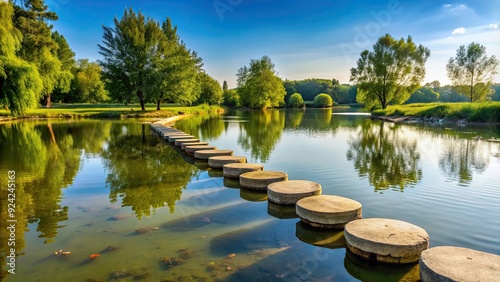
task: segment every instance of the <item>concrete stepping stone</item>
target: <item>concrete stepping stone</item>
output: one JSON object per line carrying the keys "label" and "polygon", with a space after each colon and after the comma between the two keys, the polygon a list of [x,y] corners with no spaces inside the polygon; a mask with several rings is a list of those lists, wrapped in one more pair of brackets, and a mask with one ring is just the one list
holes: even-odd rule
{"label": "concrete stepping stone", "polygon": [[196,152],[195,151],[194,156],[196,159],[200,159],[207,160],[211,157],[218,156],[230,156],[234,153],[233,152],[232,150],[220,150],[214,149],[212,150],[207,150]]}
{"label": "concrete stepping stone", "polygon": [[[268,201],[268,208],[267,210],[268,214],[274,217],[281,219],[286,219],[299,218],[296,214],[295,207],[294,205],[282,205],[276,204],[270,201]],[[268,195],[268,200],[269,198],[269,193]]]}
{"label": "concrete stepping stone", "polygon": [[179,131],[172,131],[170,132],[158,132],[159,135],[164,139],[168,140],[169,135],[170,136],[177,135],[181,135],[186,133]]}
{"label": "concrete stepping stone", "polygon": [[187,139],[196,138],[195,136],[186,134],[183,134],[179,135],[170,135],[168,138],[168,139],[170,143],[174,143],[176,140],[181,139]]}
{"label": "concrete stepping stone", "polygon": [[186,153],[192,155],[197,151],[204,150],[214,150],[218,148],[214,146],[204,145],[189,145],[185,147],[185,149]]}
{"label": "concrete stepping stone", "polygon": [[306,243],[317,246],[327,248],[334,249],[341,248],[345,248],[346,246],[343,230],[334,230],[315,228],[300,221],[296,223],[296,232],[295,234],[298,239]]}
{"label": "concrete stepping stone", "polygon": [[260,202],[267,201],[268,197],[266,192],[264,191],[258,190],[254,190],[242,188],[240,188],[240,198],[241,198],[247,201],[254,202]]}
{"label": "concrete stepping stone", "polygon": [[247,172],[240,175],[240,186],[244,188],[256,190],[267,190],[268,185],[275,182],[283,181],[287,181],[288,177],[287,173],[283,172],[271,171],[253,171],[251,172]]}
{"label": "concrete stepping stone", "polygon": [[370,261],[399,264],[414,263],[419,260],[421,253],[429,247],[429,236],[425,230],[415,225],[403,221],[381,218],[370,218],[366,219],[361,219],[350,222],[345,226],[344,234],[349,251],[358,256]]}
{"label": "concrete stepping stone", "polygon": [[303,198],[307,197],[321,194],[322,188],[320,184],[315,182],[304,180],[292,180],[286,181],[276,182],[268,185],[267,193],[270,201],[277,204],[286,205],[295,205],[297,201]]}
{"label": "concrete stepping stone", "polygon": [[419,263],[420,271],[420,277],[422,282],[433,281],[500,281],[500,256],[488,253],[460,247],[444,246],[429,248],[422,252]]}
{"label": "concrete stepping stone", "polygon": [[246,157],[242,156],[227,156],[223,155],[225,156],[212,156],[208,158],[208,164],[211,168],[222,169],[225,164],[236,163],[246,163]]}
{"label": "concrete stepping stone", "polygon": [[174,141],[174,143],[176,146],[180,146],[185,143],[192,143],[199,142],[200,140],[196,138],[190,138],[188,139],[178,139]]}
{"label": "concrete stepping stone", "polygon": [[360,203],[352,199],[330,195],[317,195],[315,196],[307,197],[300,200],[296,203],[296,212],[303,222],[314,227],[330,229],[342,229],[345,225],[351,221],[362,218],[362,207]]}
{"label": "concrete stepping stone", "polygon": [[192,146],[207,145],[210,143],[206,142],[195,142],[193,143],[185,143],[181,144],[181,150],[185,151],[185,147],[188,146]]}
{"label": "concrete stepping stone", "polygon": [[265,168],[262,164],[244,163],[234,163],[230,164],[227,164],[223,166],[223,173],[224,177],[235,178],[239,178],[240,175],[247,172],[257,171],[261,171]]}

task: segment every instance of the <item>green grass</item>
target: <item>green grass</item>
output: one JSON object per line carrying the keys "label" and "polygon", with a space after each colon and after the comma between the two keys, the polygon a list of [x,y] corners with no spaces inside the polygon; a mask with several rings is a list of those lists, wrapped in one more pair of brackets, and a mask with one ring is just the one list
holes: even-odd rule
{"label": "green grass", "polygon": [[[156,112],[156,105],[147,103],[145,111],[141,111],[140,104],[134,104],[126,105],[120,104],[53,104],[52,108],[40,108],[29,111],[20,118],[159,118],[175,116],[180,112],[187,114],[201,114],[219,112],[223,111],[223,108],[219,106],[210,106],[203,104],[195,106],[184,106],[173,104],[162,105],[162,110]],[[10,112],[3,109],[0,112],[0,116],[7,117],[11,117]]]}
{"label": "green grass", "polygon": [[489,123],[500,123],[500,102],[493,102],[471,103],[466,102],[462,103],[420,103],[392,106],[388,106],[385,110],[380,109],[372,112],[373,115],[397,116],[433,117],[444,118],[449,121],[455,121],[464,119],[468,122]]}

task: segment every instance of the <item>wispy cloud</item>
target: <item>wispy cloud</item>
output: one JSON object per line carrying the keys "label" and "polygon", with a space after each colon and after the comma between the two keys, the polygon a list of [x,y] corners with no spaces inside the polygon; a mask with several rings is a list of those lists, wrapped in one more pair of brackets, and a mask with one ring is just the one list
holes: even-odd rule
{"label": "wispy cloud", "polygon": [[491,24],[490,23],[489,28],[493,29],[497,29],[498,27],[498,25],[496,24]]}
{"label": "wispy cloud", "polygon": [[466,32],[464,27],[459,27],[461,28],[457,28],[452,31],[452,35],[459,34],[465,34]]}
{"label": "wispy cloud", "polygon": [[462,11],[464,11],[468,9],[468,6],[464,4],[445,4],[441,7],[443,7],[443,9],[451,13],[458,13]]}

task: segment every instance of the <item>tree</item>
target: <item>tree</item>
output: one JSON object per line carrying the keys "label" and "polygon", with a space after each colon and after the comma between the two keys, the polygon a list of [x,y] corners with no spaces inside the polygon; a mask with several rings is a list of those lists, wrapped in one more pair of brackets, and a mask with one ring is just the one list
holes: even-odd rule
{"label": "tree", "polygon": [[224,97],[224,105],[231,107],[241,107],[240,99],[239,95],[237,91],[233,89],[229,90],[228,90],[223,93]]}
{"label": "tree", "polygon": [[315,107],[331,107],[333,104],[333,100],[331,96],[325,93],[320,93],[322,94],[318,94],[314,99],[314,101],[313,103]]}
{"label": "tree", "polygon": [[430,54],[429,49],[421,45],[417,46],[409,35],[405,42],[404,38],[396,40],[387,34],[378,39],[371,52],[367,50],[363,51],[360,58],[357,63],[357,67],[351,69],[351,76],[350,80],[354,82],[358,85],[358,94],[357,98],[358,102],[363,103],[370,109],[378,105],[384,109],[390,104],[400,104],[406,101],[410,96],[414,92],[420,87],[420,83],[423,79],[425,75],[425,64]]}
{"label": "tree", "polygon": [[103,71],[103,76],[107,82],[107,87],[112,97],[117,100],[127,102],[132,101],[134,94],[138,99],[142,110],[145,111],[146,90],[151,82],[154,75],[154,60],[158,54],[159,49],[158,44],[164,37],[158,22],[143,16],[141,12],[135,13],[131,8],[125,11],[122,20],[114,19],[115,28],[103,26],[103,43],[98,45],[99,49],[99,54],[103,55],[103,60],[99,62]]}
{"label": "tree", "polygon": [[222,89],[223,91],[227,91],[228,89],[228,85],[226,80],[224,80],[223,83]]}
{"label": "tree", "polygon": [[8,106],[12,114],[17,115],[22,115],[28,109],[36,107],[43,89],[43,85],[36,65],[26,61],[16,55],[16,52],[20,50],[21,46],[22,36],[21,32],[14,26],[13,21],[14,9],[10,2],[0,2],[0,36],[0,105]]}
{"label": "tree", "polygon": [[87,59],[80,59],[77,63],[74,73],[74,79],[72,82],[71,92],[71,96],[72,102],[79,102],[94,103],[103,102],[109,100],[108,93],[105,88],[104,82],[101,79],[101,67],[95,62],[91,62]]}
{"label": "tree", "polygon": [[223,100],[223,91],[218,81],[214,79],[210,76],[204,72],[199,72],[199,76],[201,87],[201,92],[199,102],[213,105],[214,104],[220,105]]}
{"label": "tree", "polygon": [[455,58],[450,58],[446,67],[447,68],[448,76],[459,93],[466,96],[470,99],[470,102],[482,101],[492,94],[491,85],[493,75],[497,73],[496,69],[500,63],[493,54],[490,58],[486,54],[486,48],[478,43],[472,42],[467,47],[463,45],[459,47]]}
{"label": "tree", "polygon": [[51,94],[51,100],[63,100],[64,96],[70,92],[71,87],[71,83],[74,78],[73,71],[76,65],[75,57],[75,53],[72,51],[63,35],[55,31],[51,36],[53,40],[57,43],[57,48],[53,51],[61,63],[61,72],[58,81],[58,83]]}
{"label": "tree", "polygon": [[297,108],[305,106],[304,105],[304,101],[300,93],[295,93],[291,95],[289,100],[288,105],[291,107]]}
{"label": "tree", "polygon": [[426,86],[419,89],[411,95],[411,97],[405,102],[408,103],[424,103],[437,102],[439,98],[440,94],[436,92],[431,88]]}
{"label": "tree", "polygon": [[68,70],[64,70],[57,53],[59,46],[52,36],[52,26],[47,22],[57,20],[57,15],[53,12],[48,11],[46,6],[43,0],[27,0],[21,2],[21,6],[15,6],[14,21],[15,26],[21,31],[23,37],[21,48],[18,52],[18,56],[23,59],[36,65],[43,85],[42,92],[47,107],[51,107],[51,94],[55,88],[69,90],[69,84],[71,80],[71,74]]}
{"label": "tree", "polygon": [[263,56],[260,60],[252,59],[249,68],[245,66],[239,69],[237,75],[238,91],[242,105],[254,108],[260,108],[277,107],[284,104],[284,97],[286,93],[282,80],[277,75],[274,69],[274,65],[268,56]]}

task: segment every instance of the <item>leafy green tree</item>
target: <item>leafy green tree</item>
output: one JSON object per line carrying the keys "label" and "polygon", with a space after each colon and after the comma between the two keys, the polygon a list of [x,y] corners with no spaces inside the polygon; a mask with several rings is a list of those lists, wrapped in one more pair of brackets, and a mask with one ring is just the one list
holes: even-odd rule
{"label": "leafy green tree", "polygon": [[439,101],[442,102],[467,102],[468,98],[465,96],[457,92],[456,88],[453,87],[449,85],[445,85],[445,86],[440,87],[433,90],[439,93]]}
{"label": "leafy green tree", "polygon": [[313,103],[315,107],[331,107],[333,104],[333,100],[331,96],[325,93],[320,93],[322,94],[318,94],[314,99],[314,101]]}
{"label": "leafy green tree", "polygon": [[229,90],[228,87],[227,81],[225,79],[223,82],[222,90],[225,91]]}
{"label": "leafy green tree", "polygon": [[233,89],[225,91],[224,90],[223,96],[224,94],[224,105],[231,107],[240,107],[241,105],[240,99],[239,95],[237,91]]}
{"label": "leafy green tree", "polygon": [[8,107],[13,115],[20,115],[24,114],[26,110],[37,107],[39,98],[42,92],[43,87],[41,79],[36,65],[19,58],[16,54],[21,48],[22,34],[13,24],[14,8],[10,2],[0,2],[0,36],[0,105]]}
{"label": "leafy green tree", "polygon": [[263,56],[260,60],[252,59],[249,66],[250,67],[243,67],[239,69],[237,75],[238,87],[238,91],[242,105],[254,108],[260,108],[277,107],[284,104],[284,97],[286,93],[282,80],[278,77],[273,64],[268,56]]}
{"label": "leafy green tree", "polygon": [[199,72],[199,78],[201,86],[201,92],[200,97],[198,101],[202,103],[206,103],[212,105],[216,104],[219,105],[221,104],[224,98],[223,95],[223,91],[218,81],[213,78],[204,72]]}
{"label": "leafy green tree", "polygon": [[71,83],[75,77],[72,71],[76,68],[75,53],[70,49],[69,45],[63,35],[56,31],[51,34],[53,40],[57,43],[57,49],[53,51],[61,63],[61,73],[58,82],[51,95],[51,100],[57,101],[61,100],[65,100],[65,96],[70,92],[71,87]]}
{"label": "leafy green tree", "polygon": [[303,107],[304,105],[304,101],[300,93],[295,93],[291,95],[288,103],[289,107],[297,108],[299,107]]}
{"label": "leafy green tree", "polygon": [[74,71],[74,79],[72,82],[71,97],[70,101],[74,102],[97,103],[109,100],[108,93],[105,87],[104,83],[101,79],[101,67],[95,62],[91,62],[87,59],[79,59]]}
{"label": "leafy green tree", "polygon": [[103,43],[99,45],[99,54],[103,55],[103,60],[99,62],[102,68],[104,77],[109,91],[112,98],[119,101],[128,102],[132,101],[135,95],[139,101],[142,110],[145,111],[146,94],[146,90],[150,85],[154,72],[154,60],[159,54],[158,44],[164,37],[158,22],[146,17],[140,12],[136,14],[131,8],[125,11],[122,20],[114,19],[115,28],[103,26]]}
{"label": "leafy green tree", "polygon": [[496,69],[498,68],[499,62],[493,54],[490,58],[486,54],[486,48],[478,43],[472,42],[467,47],[464,45],[460,46],[455,57],[450,58],[446,67],[447,68],[448,76],[459,93],[466,96],[470,99],[470,102],[477,102],[486,100],[487,97],[492,94],[491,87],[492,76],[497,73]]}
{"label": "leafy green tree", "polygon": [[424,103],[437,102],[439,98],[439,93],[435,92],[432,88],[426,87],[422,87],[412,94],[412,96],[405,102],[408,103]]}
{"label": "leafy green tree", "polygon": [[14,6],[15,10],[14,15],[14,24],[21,32],[23,37],[21,48],[18,52],[18,56],[27,61],[36,65],[43,85],[42,94],[47,107],[51,107],[51,95],[54,89],[58,88],[64,90],[69,90],[69,86],[71,79],[71,73],[64,69],[58,55],[59,46],[52,36],[52,26],[47,22],[57,20],[57,15],[53,12],[48,11],[46,6],[43,0],[28,0],[20,2],[22,6]]}
{"label": "leafy green tree", "polygon": [[425,75],[425,64],[430,54],[429,49],[421,45],[417,46],[409,35],[405,42],[404,38],[397,40],[387,34],[378,39],[373,47],[373,51],[366,50],[362,52],[356,68],[351,68],[351,76],[350,80],[356,83],[358,87],[358,93],[357,100],[369,108],[380,106],[384,109],[390,104],[400,104],[406,101],[410,96],[414,92],[420,87],[420,83],[423,79]]}

